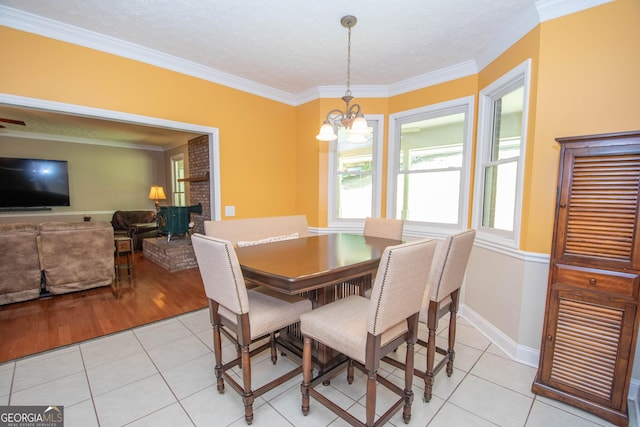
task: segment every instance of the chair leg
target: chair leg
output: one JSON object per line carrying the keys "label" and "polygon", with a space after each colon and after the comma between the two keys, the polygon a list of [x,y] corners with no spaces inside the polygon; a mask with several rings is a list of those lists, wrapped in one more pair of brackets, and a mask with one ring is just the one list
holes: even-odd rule
{"label": "chair leg", "polygon": [[220,329],[221,326],[218,324],[213,324],[213,331],[214,351],[216,364],[214,369],[217,383],[217,389],[219,393],[224,393],[224,383],[222,373],[223,373],[222,354],[221,336]]}
{"label": "chair leg", "polygon": [[436,340],[436,334],[435,328],[429,327],[428,332],[427,348],[426,363],[426,367],[424,379],[424,401],[429,402],[432,397],[432,391],[434,378],[434,374],[433,370],[434,368]]}
{"label": "chair leg", "polygon": [[311,339],[308,337],[304,337],[303,352],[302,364],[303,376],[303,380],[301,385],[302,403],[301,408],[304,416],[308,415],[309,411],[309,389],[311,378],[312,370],[311,355],[312,351],[311,346]]}
{"label": "chair leg", "polygon": [[407,344],[405,363],[405,384],[404,395],[405,401],[403,411],[403,420],[406,425],[411,421],[411,407],[414,395],[413,394],[412,388],[415,358],[414,351],[414,343],[410,341]]}
{"label": "chair leg", "polygon": [[451,377],[453,370],[455,354],[454,345],[455,345],[456,329],[456,312],[452,309],[450,312],[449,326],[448,341],[447,359],[448,357],[446,368],[447,377]]}
{"label": "chair leg", "polygon": [[241,352],[241,348],[240,344],[236,344],[236,357],[241,360],[240,361],[238,367],[240,369],[244,368],[243,367],[243,362]]}
{"label": "chair leg", "polygon": [[276,341],[275,332],[274,332],[270,334],[270,342],[271,348],[270,346],[271,354],[271,360],[273,365],[275,365],[277,361],[277,354]]}
{"label": "chair leg", "polygon": [[376,372],[368,371],[367,373],[366,400],[366,426],[373,426],[375,419],[376,397],[376,384],[377,376]]}
{"label": "chair leg", "polygon": [[254,399],[253,392],[251,388],[251,376],[250,353],[249,345],[241,345],[241,357],[243,369],[242,368],[243,388],[243,393],[242,397],[245,408],[245,420],[247,424],[251,424],[253,420],[253,405]]}
{"label": "chair leg", "polygon": [[352,384],[354,379],[354,367],[353,360],[351,359],[348,360],[347,371],[347,378],[348,384]]}

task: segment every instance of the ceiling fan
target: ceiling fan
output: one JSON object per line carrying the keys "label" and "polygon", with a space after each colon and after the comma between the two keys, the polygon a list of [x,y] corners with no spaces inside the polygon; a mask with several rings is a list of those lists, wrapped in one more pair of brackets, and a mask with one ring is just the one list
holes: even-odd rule
{"label": "ceiling fan", "polygon": [[[0,122],[8,123],[11,124],[24,126],[26,125],[25,122],[18,120],[9,119],[0,117]],[[0,128],[4,128],[7,126],[4,126],[0,124]]]}

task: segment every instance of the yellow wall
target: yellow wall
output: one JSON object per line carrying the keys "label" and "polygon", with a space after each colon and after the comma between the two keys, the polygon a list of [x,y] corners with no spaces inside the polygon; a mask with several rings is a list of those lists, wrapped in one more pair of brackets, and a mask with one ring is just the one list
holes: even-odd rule
{"label": "yellow wall", "polygon": [[317,128],[314,133],[314,127],[319,127],[321,110],[324,108],[319,99],[305,104],[296,108],[296,163],[298,167],[298,172],[296,178],[296,214],[306,214],[309,225],[326,226],[326,203],[322,204],[321,200],[326,200],[326,178],[319,176],[323,168],[321,163],[327,154],[327,143],[321,143],[316,140]]}
{"label": "yellow wall", "polygon": [[3,47],[3,58],[0,70],[0,93],[16,95],[147,116],[169,120],[220,128],[221,198],[222,206],[235,205],[237,217],[289,214],[295,210],[296,151],[294,142],[295,130],[295,111],[294,107],[182,74],[86,48],[7,28],[0,26],[0,37]]}
{"label": "yellow wall", "polygon": [[461,78],[413,91],[403,94],[391,97],[389,101],[389,110],[391,114],[435,104],[476,94],[477,90],[477,75]]}
{"label": "yellow wall", "polygon": [[540,52],[537,73],[538,88],[535,100],[535,114],[532,149],[527,166],[531,165],[527,174],[528,198],[521,248],[533,252],[549,253],[551,244],[559,149],[554,138],[560,137],[635,130],[640,129],[640,37],[640,3],[636,0],[618,0],[565,17],[543,23],[540,27]]}

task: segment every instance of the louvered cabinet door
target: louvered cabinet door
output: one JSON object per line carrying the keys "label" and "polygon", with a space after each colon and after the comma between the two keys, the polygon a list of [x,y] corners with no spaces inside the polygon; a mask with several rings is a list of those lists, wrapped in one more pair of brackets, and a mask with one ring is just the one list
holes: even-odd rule
{"label": "louvered cabinet door", "polygon": [[635,239],[638,226],[638,199],[640,188],[640,146],[607,146],[566,149],[562,171],[557,213],[556,259],[560,262],[596,265],[610,268],[635,269],[640,268],[638,246],[640,239]]}
{"label": "louvered cabinet door", "polygon": [[611,408],[613,412],[626,413],[626,394],[628,390],[624,380],[628,373],[631,350],[631,345],[637,306],[622,299],[603,302],[602,294],[580,291],[554,289],[551,293],[551,302],[549,309],[553,319],[548,323],[543,342],[546,360],[543,361],[540,381],[547,386],[583,400],[595,403],[603,408]]}

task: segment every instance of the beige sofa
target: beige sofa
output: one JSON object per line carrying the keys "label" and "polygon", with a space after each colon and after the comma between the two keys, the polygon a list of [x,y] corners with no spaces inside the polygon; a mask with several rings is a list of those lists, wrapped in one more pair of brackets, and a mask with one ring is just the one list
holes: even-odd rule
{"label": "beige sofa", "polygon": [[37,226],[28,223],[0,224],[0,251],[3,255],[0,259],[0,305],[37,298],[43,293],[59,294],[98,287],[111,285],[114,278],[114,230],[108,222],[81,222],[77,223],[49,222]]}
{"label": "beige sofa", "polygon": [[205,235],[212,236],[230,241],[235,246],[245,246],[255,244],[266,243],[270,241],[292,238],[306,237],[310,235],[305,215],[294,215],[290,216],[279,216],[229,220],[213,221],[204,221],[204,227]]}

